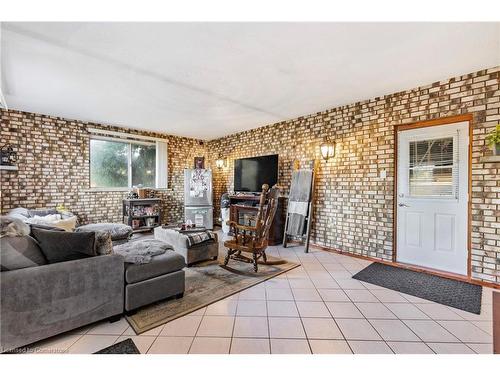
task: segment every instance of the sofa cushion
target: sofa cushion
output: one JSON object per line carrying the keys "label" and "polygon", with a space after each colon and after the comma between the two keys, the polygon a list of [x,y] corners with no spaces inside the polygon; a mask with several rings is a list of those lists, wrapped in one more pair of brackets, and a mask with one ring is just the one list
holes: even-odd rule
{"label": "sofa cushion", "polygon": [[42,216],[40,217],[57,214],[58,213],[56,209],[35,209],[33,210],[28,210],[29,217]]}
{"label": "sofa cushion", "polygon": [[0,216],[0,237],[4,237],[7,236],[12,237],[29,235],[30,231],[30,227],[22,220],[14,217],[8,216]]}
{"label": "sofa cushion", "polygon": [[119,223],[96,223],[94,224],[89,224],[80,226],[75,229],[75,232],[87,232],[92,231],[92,232],[103,231],[110,232],[112,241],[122,240],[127,239],[131,236],[133,231],[131,227],[127,225]]}
{"label": "sofa cushion", "polygon": [[9,210],[8,216],[12,217],[17,218],[24,221],[30,217],[29,210],[25,208],[19,207],[17,208],[15,208],[10,211]]}
{"label": "sofa cushion", "polygon": [[95,243],[95,233],[91,232],[79,233],[48,230],[36,228],[32,228],[33,237],[38,241],[41,250],[47,259],[49,263],[55,263],[79,259],[97,255]]}
{"label": "sofa cushion", "polygon": [[33,228],[49,230],[58,231],[62,231],[62,232],[66,231],[64,229],[51,226],[44,225],[38,224],[29,224],[30,230],[30,236],[34,237],[33,236]]}
{"label": "sofa cushion", "polygon": [[184,257],[172,250],[168,250],[163,254],[152,257],[151,263],[141,264],[125,263],[125,279],[127,283],[134,283],[150,279],[162,275],[181,270],[186,266]]}
{"label": "sofa cushion", "polygon": [[0,257],[1,271],[7,271],[37,266],[47,264],[47,261],[37,242],[31,236],[19,236],[17,237],[2,237],[0,240]]}
{"label": "sofa cushion", "polygon": [[77,217],[73,216],[63,220],[60,214],[51,214],[44,216],[35,216],[30,218],[25,221],[30,224],[35,224],[42,225],[64,229],[66,231],[71,232],[75,229],[77,222]]}

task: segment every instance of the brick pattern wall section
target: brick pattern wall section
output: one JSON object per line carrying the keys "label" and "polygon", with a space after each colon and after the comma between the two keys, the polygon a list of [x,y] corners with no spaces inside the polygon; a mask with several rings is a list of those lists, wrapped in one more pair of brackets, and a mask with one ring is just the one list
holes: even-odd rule
{"label": "brick pattern wall section", "polygon": [[[278,153],[280,157],[279,183],[287,194],[289,188],[293,160],[297,160],[304,166],[311,159],[319,160],[312,238],[313,243],[351,253],[392,261],[393,250],[394,150],[394,128],[398,125],[467,113],[473,113],[472,202],[472,278],[500,283],[500,163],[481,163],[480,158],[491,153],[485,145],[485,136],[500,120],[500,95],[499,84],[500,66],[433,83],[429,85],[344,106],[236,134],[212,141],[208,143],[209,157],[212,165],[219,155],[227,159],[227,167],[214,172],[215,199],[217,216],[220,209],[220,194],[233,189],[233,175],[234,159],[245,157]],[[319,146],[326,136],[337,142],[337,154],[333,160],[326,162],[320,158]],[[387,179],[378,178],[382,169],[387,171]]]}
{"label": "brick pattern wall section", "polygon": [[[192,167],[194,156],[207,156],[207,166],[214,169],[214,200],[218,217],[221,193],[233,190],[232,172],[235,158],[279,153],[280,157],[279,185],[288,193],[293,161],[298,160],[303,166],[313,159],[319,160],[312,238],[313,243],[356,254],[391,260],[393,255],[394,145],[394,126],[466,113],[473,113],[472,199],[472,278],[500,283],[500,163],[481,163],[480,158],[491,153],[485,145],[485,136],[500,120],[500,92],[499,85],[500,67],[495,67],[413,89],[336,108],[221,138],[202,145],[196,140],[15,111],[1,111],[1,144],[11,143],[19,154],[19,172],[1,171],[1,211],[5,213],[15,207],[54,207],[61,202],[79,215],[81,222],[121,221],[121,202],[125,192],[89,192],[89,140],[88,127],[98,128],[166,138],[169,143],[169,190],[160,193],[164,201],[164,222],[183,219],[183,169]],[[337,142],[337,156],[328,162],[321,160],[318,147],[326,136]],[[229,164],[221,170],[215,169],[215,161],[220,154]],[[387,171],[387,179],[378,178],[382,169]]]}
{"label": "brick pattern wall section", "polygon": [[98,222],[122,222],[121,212],[122,200],[127,194],[122,191],[89,191],[89,136],[88,128],[96,128],[123,132],[167,139],[168,145],[168,189],[156,192],[163,201],[163,223],[183,220],[183,168],[193,168],[193,160],[195,156],[205,156],[207,147],[198,140],[91,123],[11,110],[1,110],[1,144],[11,143],[19,155],[18,171],[1,171],[1,212],[5,213],[16,207],[40,208],[51,207],[63,204],[77,214],[81,223]]}

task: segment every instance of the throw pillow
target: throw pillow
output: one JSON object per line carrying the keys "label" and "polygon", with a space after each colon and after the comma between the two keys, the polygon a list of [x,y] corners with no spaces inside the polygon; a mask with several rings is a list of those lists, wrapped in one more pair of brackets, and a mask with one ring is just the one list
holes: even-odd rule
{"label": "throw pillow", "polygon": [[75,229],[76,232],[85,231],[106,231],[110,233],[113,241],[122,240],[127,240],[131,237],[132,233],[132,228],[127,225],[119,223],[96,223],[92,224],[88,224],[80,226]]}
{"label": "throw pillow", "polygon": [[67,231],[72,231],[75,229],[77,222],[77,217],[75,216],[71,216],[73,217],[68,217],[70,218],[60,220],[53,224],[57,227],[63,229]]}
{"label": "throw pillow", "polygon": [[28,210],[29,216],[29,217],[42,216],[42,217],[44,216],[57,214],[57,210],[53,209],[37,209],[33,210]]}
{"label": "throw pillow", "polygon": [[96,250],[97,254],[102,255],[107,255],[112,253],[113,251],[113,244],[110,233],[105,231],[97,231],[95,232],[96,242]]}
{"label": "throw pillow", "polygon": [[41,250],[47,259],[49,263],[54,263],[73,260],[80,259],[97,255],[96,250],[95,232],[87,232],[79,233],[56,231],[42,229],[36,228],[32,228],[33,237],[38,241]]}
{"label": "throw pillow", "polygon": [[11,210],[7,215],[11,217],[17,218],[23,221],[24,221],[30,217],[29,210],[25,208],[19,207]]}
{"label": "throw pillow", "polygon": [[61,214],[52,214],[44,216],[35,216],[26,220],[27,223],[32,224],[42,225],[64,229],[66,231],[70,232],[74,230],[76,226],[77,220],[77,216],[70,217],[66,219],[61,219]]}
{"label": "throw pillow", "polygon": [[10,236],[8,237],[24,236],[29,234],[30,230],[29,226],[23,221],[19,219],[8,216],[0,216],[0,237]]}
{"label": "throw pillow", "polygon": [[47,230],[60,231],[64,231],[62,232],[66,231],[63,229],[51,226],[38,224],[29,224],[30,230],[30,236],[34,237],[33,236],[33,228],[43,229]]}
{"label": "throw pillow", "polygon": [[47,262],[37,242],[31,236],[18,236],[16,237],[4,237],[0,239],[0,260],[1,272],[37,266],[47,264]]}

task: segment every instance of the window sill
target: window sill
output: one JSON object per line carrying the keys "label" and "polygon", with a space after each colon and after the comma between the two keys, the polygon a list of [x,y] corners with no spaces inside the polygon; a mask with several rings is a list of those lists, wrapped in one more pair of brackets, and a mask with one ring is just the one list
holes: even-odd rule
{"label": "window sill", "polygon": [[133,189],[125,188],[87,188],[89,189],[84,189],[81,191],[86,192],[126,192],[131,190]]}
{"label": "window sill", "polygon": [[[133,188],[90,188],[86,189],[84,189],[81,191],[87,193],[98,192],[128,192],[134,190]],[[167,188],[144,188],[147,189],[158,191],[162,191],[166,192],[170,190]]]}

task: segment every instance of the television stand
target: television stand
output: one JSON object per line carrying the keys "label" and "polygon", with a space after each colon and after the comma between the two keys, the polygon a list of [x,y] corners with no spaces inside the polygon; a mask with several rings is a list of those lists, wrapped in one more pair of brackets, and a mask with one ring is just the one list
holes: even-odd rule
{"label": "television stand", "polygon": [[[245,225],[249,225],[249,221],[253,225],[255,225],[255,217],[257,213],[260,199],[260,194],[256,195],[249,193],[241,193],[229,196],[230,204],[230,220]],[[268,243],[272,246],[280,245],[283,240],[284,229],[286,214],[286,197],[279,197],[277,209],[269,233]]]}
{"label": "television stand", "polygon": [[262,193],[256,192],[238,192],[233,195],[235,196],[251,196],[256,197],[254,196],[260,197],[260,194]]}

